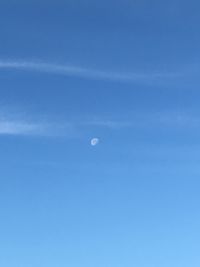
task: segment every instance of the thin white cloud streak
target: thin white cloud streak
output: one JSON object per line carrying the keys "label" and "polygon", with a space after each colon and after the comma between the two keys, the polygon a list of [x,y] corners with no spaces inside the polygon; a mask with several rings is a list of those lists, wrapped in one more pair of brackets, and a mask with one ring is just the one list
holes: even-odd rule
{"label": "thin white cloud streak", "polygon": [[5,118],[1,118],[0,121],[0,135],[22,136],[35,136],[48,137],[71,136],[75,135],[76,134],[72,131],[74,130],[71,124],[67,123],[63,124],[50,123],[42,122],[35,122],[28,120],[22,119],[24,120],[18,120]]}
{"label": "thin white cloud streak", "polygon": [[92,131],[96,128],[97,129],[105,129],[114,131],[118,131],[130,129],[149,129],[149,127],[166,127],[169,129],[176,127],[182,129],[186,127],[189,129],[199,128],[200,122],[200,116],[193,114],[182,114],[174,112],[157,112],[159,113],[145,114],[136,114],[132,119],[128,121],[124,120],[101,119],[89,120],[78,121],[74,120],[66,122],[67,121],[58,123],[50,122],[47,123],[42,121],[36,122],[31,120],[23,119],[13,119],[4,117],[0,118],[0,136],[25,136],[54,137],[62,137],[75,138],[80,137],[82,132],[84,135],[85,130]]}
{"label": "thin white cloud streak", "polygon": [[90,129],[95,128],[100,128],[111,129],[116,130],[122,128],[131,127],[130,123],[119,122],[110,120],[111,121],[101,120],[95,121],[73,122],[64,122],[59,124],[51,123],[46,123],[38,122],[38,123],[22,120],[16,120],[4,119],[0,121],[0,135],[21,136],[30,136],[53,137],[74,137],[78,136],[81,131],[86,128]]}
{"label": "thin white cloud streak", "polygon": [[108,128],[112,129],[116,129],[125,128],[133,126],[133,123],[126,121],[109,120],[102,120],[96,119],[98,120],[93,120],[84,122],[83,125],[87,126],[100,127]]}
{"label": "thin white cloud streak", "polygon": [[99,71],[101,70],[90,69],[79,67],[67,65],[54,64],[50,63],[39,62],[27,61],[6,61],[0,60],[0,69],[17,70],[33,71],[56,74],[67,76],[83,78],[92,79],[104,80],[117,81],[127,82],[142,81],[149,80],[149,81],[157,79],[173,77],[177,75],[173,73],[163,72],[164,73],[159,72],[145,73],[127,72],[125,73],[121,72]]}
{"label": "thin white cloud streak", "polygon": [[17,121],[0,121],[0,134],[3,135],[41,135],[43,132],[44,134],[44,128],[42,125],[38,124],[29,123]]}
{"label": "thin white cloud streak", "polygon": [[185,127],[192,128],[190,129],[200,127],[200,114],[195,114],[191,112],[170,111],[156,112],[148,113],[142,111],[131,115],[132,119],[126,120],[125,118],[120,120],[116,120],[96,119],[88,121],[83,121],[82,126],[92,127],[105,128],[109,129],[114,130],[138,129],[142,129],[152,127],[159,127],[157,128],[163,127],[171,129],[176,127],[182,129],[187,128]]}

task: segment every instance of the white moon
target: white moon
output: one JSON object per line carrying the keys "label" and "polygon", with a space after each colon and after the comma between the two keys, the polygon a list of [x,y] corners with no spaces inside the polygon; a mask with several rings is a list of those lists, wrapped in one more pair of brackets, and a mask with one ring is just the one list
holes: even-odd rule
{"label": "white moon", "polygon": [[91,144],[92,146],[96,146],[99,142],[99,139],[98,138],[95,138],[91,139]]}

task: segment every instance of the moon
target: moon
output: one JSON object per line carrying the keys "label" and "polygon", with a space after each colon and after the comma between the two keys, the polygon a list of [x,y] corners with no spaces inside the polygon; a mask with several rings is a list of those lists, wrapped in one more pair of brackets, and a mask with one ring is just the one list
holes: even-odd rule
{"label": "moon", "polygon": [[91,144],[92,146],[96,146],[99,142],[99,138],[92,138],[91,140]]}

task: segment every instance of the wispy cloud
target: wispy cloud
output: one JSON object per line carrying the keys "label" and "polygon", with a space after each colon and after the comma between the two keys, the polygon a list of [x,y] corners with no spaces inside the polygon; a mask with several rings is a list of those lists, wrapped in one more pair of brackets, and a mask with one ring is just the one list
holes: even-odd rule
{"label": "wispy cloud", "polygon": [[176,75],[175,73],[163,72],[153,72],[149,73],[145,72],[146,73],[132,72],[121,72],[103,71],[99,70],[80,67],[76,66],[56,64],[42,62],[24,61],[8,61],[0,60],[0,69],[7,69],[12,70],[12,69],[29,71],[33,71],[56,74],[75,77],[91,79],[107,80],[114,81],[130,82],[139,81],[145,81],[147,80],[152,81],[156,79],[167,78],[172,77]]}
{"label": "wispy cloud", "polygon": [[1,112],[0,115],[0,135],[33,136],[41,136],[45,137],[49,136],[50,137],[57,136],[68,135],[72,134],[73,130],[72,128],[72,124],[68,123],[63,124],[61,123],[56,123],[49,120],[31,119],[30,116],[23,115],[19,113],[15,113]]}
{"label": "wispy cloud", "polygon": [[81,132],[91,130],[96,128],[115,129],[130,126],[130,124],[124,121],[116,120],[112,119],[98,118],[77,118],[65,120],[54,119],[49,117],[43,118],[22,112],[19,112],[15,110],[11,110],[6,108],[1,108],[0,113],[0,135],[5,135],[28,136],[38,136],[65,137],[74,137],[79,136]]}
{"label": "wispy cloud", "polygon": [[129,121],[121,120],[122,121],[118,120],[106,119],[101,120],[103,119],[93,119],[95,120],[91,120],[83,122],[82,124],[86,126],[101,127],[113,129],[116,129],[125,128],[133,126],[133,123]]}
{"label": "wispy cloud", "polygon": [[30,137],[28,136],[49,137],[69,137],[69,138],[78,136],[77,135],[77,131],[73,124],[69,123],[58,124],[58,123],[33,122],[22,120],[0,120],[0,137],[1,135],[10,136],[25,136]]}
{"label": "wispy cloud", "polygon": [[108,119],[102,118],[74,120],[72,119],[68,121],[61,121],[58,123],[56,123],[50,119],[45,120],[47,121],[36,119],[30,119],[29,116],[14,116],[13,117],[11,113],[10,116],[6,116],[0,115],[0,135],[25,136],[55,137],[65,137],[74,138],[79,137],[83,134],[91,132],[102,129],[107,130],[118,131],[135,129],[139,130],[150,129],[155,127],[159,129],[160,127],[170,129],[178,128],[181,129],[190,129],[199,128],[200,124],[200,116],[197,114],[184,113],[168,111],[168,112],[147,113],[149,114],[142,113],[132,114],[131,119],[129,115],[129,120],[123,119],[122,118],[117,120],[112,118]]}
{"label": "wispy cloud", "polygon": [[0,121],[0,134],[3,135],[39,135],[44,134],[44,129],[43,125],[38,124],[30,123],[20,121],[16,121],[2,120],[4,121]]}

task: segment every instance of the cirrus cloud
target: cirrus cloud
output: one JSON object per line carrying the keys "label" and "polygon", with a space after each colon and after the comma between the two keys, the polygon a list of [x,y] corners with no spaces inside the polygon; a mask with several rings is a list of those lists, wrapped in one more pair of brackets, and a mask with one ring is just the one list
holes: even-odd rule
{"label": "cirrus cloud", "polygon": [[173,77],[178,75],[176,73],[162,72],[158,71],[146,72],[120,72],[101,70],[87,68],[78,66],[74,66],[65,64],[64,65],[44,62],[40,61],[30,61],[16,60],[18,61],[10,60],[0,60],[0,69],[9,70],[15,70],[34,71],[46,73],[57,74],[72,77],[86,78],[87,79],[118,81],[124,82],[151,81],[159,80],[160,79]]}

